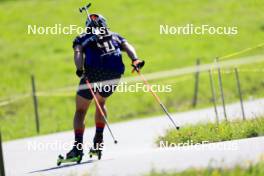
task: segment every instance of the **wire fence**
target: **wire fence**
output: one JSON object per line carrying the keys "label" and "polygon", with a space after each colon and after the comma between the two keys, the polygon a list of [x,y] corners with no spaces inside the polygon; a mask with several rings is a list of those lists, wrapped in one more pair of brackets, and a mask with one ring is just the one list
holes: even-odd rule
{"label": "wire fence", "polygon": [[[195,65],[191,67],[187,67],[168,71],[165,71],[147,74],[145,75],[148,80],[156,80],[173,77],[177,77],[176,80],[181,78],[181,76],[184,76],[197,73],[197,69]],[[264,56],[260,55],[256,56],[246,57],[245,58],[237,59],[226,61],[221,63],[222,74],[231,74],[235,72],[236,71],[233,70],[227,69],[231,67],[236,67],[242,65],[257,63],[262,62],[264,61]],[[53,97],[51,96],[60,97],[65,97],[74,96],[77,89],[76,85],[71,87],[67,87],[46,91],[37,91],[35,94],[39,97]],[[0,107],[9,105],[9,104],[20,101],[22,99],[28,98],[33,94],[31,93],[27,93],[22,95],[17,95],[7,98],[0,100]],[[204,72],[206,72],[211,69],[212,70],[212,74],[218,74],[216,70],[216,68],[217,68],[215,64],[201,64],[199,69],[199,73]],[[244,72],[251,73],[262,73],[264,72],[264,68],[260,69],[253,68],[247,69],[249,68],[238,69],[240,73]],[[126,77],[121,80],[121,82],[124,82],[132,84],[132,83],[141,82],[140,78],[136,77]],[[187,82],[188,79],[183,80]],[[226,70],[224,69],[227,68]]]}

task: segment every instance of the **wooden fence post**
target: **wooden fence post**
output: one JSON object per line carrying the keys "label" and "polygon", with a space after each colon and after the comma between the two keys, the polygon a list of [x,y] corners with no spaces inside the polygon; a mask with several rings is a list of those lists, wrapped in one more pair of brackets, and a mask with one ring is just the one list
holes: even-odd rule
{"label": "wooden fence post", "polygon": [[40,127],[39,118],[38,105],[38,101],[36,93],[36,90],[35,79],[34,75],[31,75],[32,90],[32,94],[34,106],[35,118],[36,126],[36,130],[39,135],[40,132]]}
{"label": "wooden fence post", "polygon": [[243,120],[247,120],[246,119],[244,108],[243,99],[242,94],[240,81],[239,77],[238,70],[237,68],[233,69],[235,70],[235,75],[237,84],[238,94],[239,95],[241,108]]}
{"label": "wooden fence post", "polygon": [[219,62],[219,60],[217,57],[216,60],[215,59],[217,65],[218,73],[218,78],[220,91],[222,103],[224,115],[226,121],[228,121],[227,116],[226,109],[225,100],[223,88],[223,84],[222,80],[221,69]]}
{"label": "wooden fence post", "polygon": [[210,85],[211,89],[212,96],[212,100],[214,107],[214,109],[216,117],[216,123],[219,124],[219,117],[216,104],[216,97],[214,84],[212,74],[212,70],[209,70]]}
{"label": "wooden fence post", "polygon": [[196,64],[196,70],[197,68],[195,75],[195,79],[194,94],[192,104],[193,107],[196,107],[197,103],[198,94],[199,88],[199,83],[200,67],[200,59],[197,59]]}

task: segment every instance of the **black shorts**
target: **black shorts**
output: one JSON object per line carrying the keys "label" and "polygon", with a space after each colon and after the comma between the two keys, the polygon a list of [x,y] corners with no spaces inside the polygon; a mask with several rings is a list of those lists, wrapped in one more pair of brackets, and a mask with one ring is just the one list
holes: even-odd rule
{"label": "black shorts", "polygon": [[[100,69],[88,68],[85,74],[86,78],[88,78],[89,82],[92,83],[94,93],[98,92],[102,97],[106,98],[110,96],[115,90],[120,80],[122,74],[111,71]],[[80,80],[79,87],[77,93],[77,95],[89,100],[92,100],[93,98],[92,94],[86,83],[85,77]]]}

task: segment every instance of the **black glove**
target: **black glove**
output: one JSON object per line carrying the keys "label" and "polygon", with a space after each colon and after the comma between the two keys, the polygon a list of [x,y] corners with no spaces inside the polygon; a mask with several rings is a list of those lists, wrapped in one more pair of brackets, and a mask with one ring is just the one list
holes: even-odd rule
{"label": "black glove", "polygon": [[82,77],[82,76],[84,72],[83,70],[78,70],[77,69],[76,74],[79,78]]}
{"label": "black glove", "polygon": [[142,67],[143,69],[144,64],[145,66],[145,61],[143,60],[134,60],[132,64],[133,70],[132,72],[137,71],[139,71]]}

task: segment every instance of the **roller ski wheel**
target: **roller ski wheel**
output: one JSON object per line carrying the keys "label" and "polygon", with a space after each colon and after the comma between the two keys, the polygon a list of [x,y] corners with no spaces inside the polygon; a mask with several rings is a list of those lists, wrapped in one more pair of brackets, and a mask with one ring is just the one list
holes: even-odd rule
{"label": "roller ski wheel", "polygon": [[57,161],[57,166],[59,166],[63,163],[72,163],[77,162],[75,163],[80,164],[82,159],[83,155],[75,156],[77,157],[68,158],[68,159],[63,157],[62,155],[59,155]]}
{"label": "roller ski wheel", "polygon": [[98,160],[101,160],[102,156],[102,150],[95,150],[91,148],[89,152],[89,155],[91,159],[93,156],[97,156]]}
{"label": "roller ski wheel", "polygon": [[73,148],[68,154],[67,152],[67,156],[65,158],[61,155],[58,156],[57,162],[57,166],[59,166],[63,163],[72,163],[77,162],[75,163],[80,164],[83,156],[83,154],[82,150],[78,150],[75,148]]}
{"label": "roller ski wheel", "polygon": [[60,166],[62,162],[61,161],[65,158],[61,155],[59,155],[58,158],[57,162],[57,166]]}

